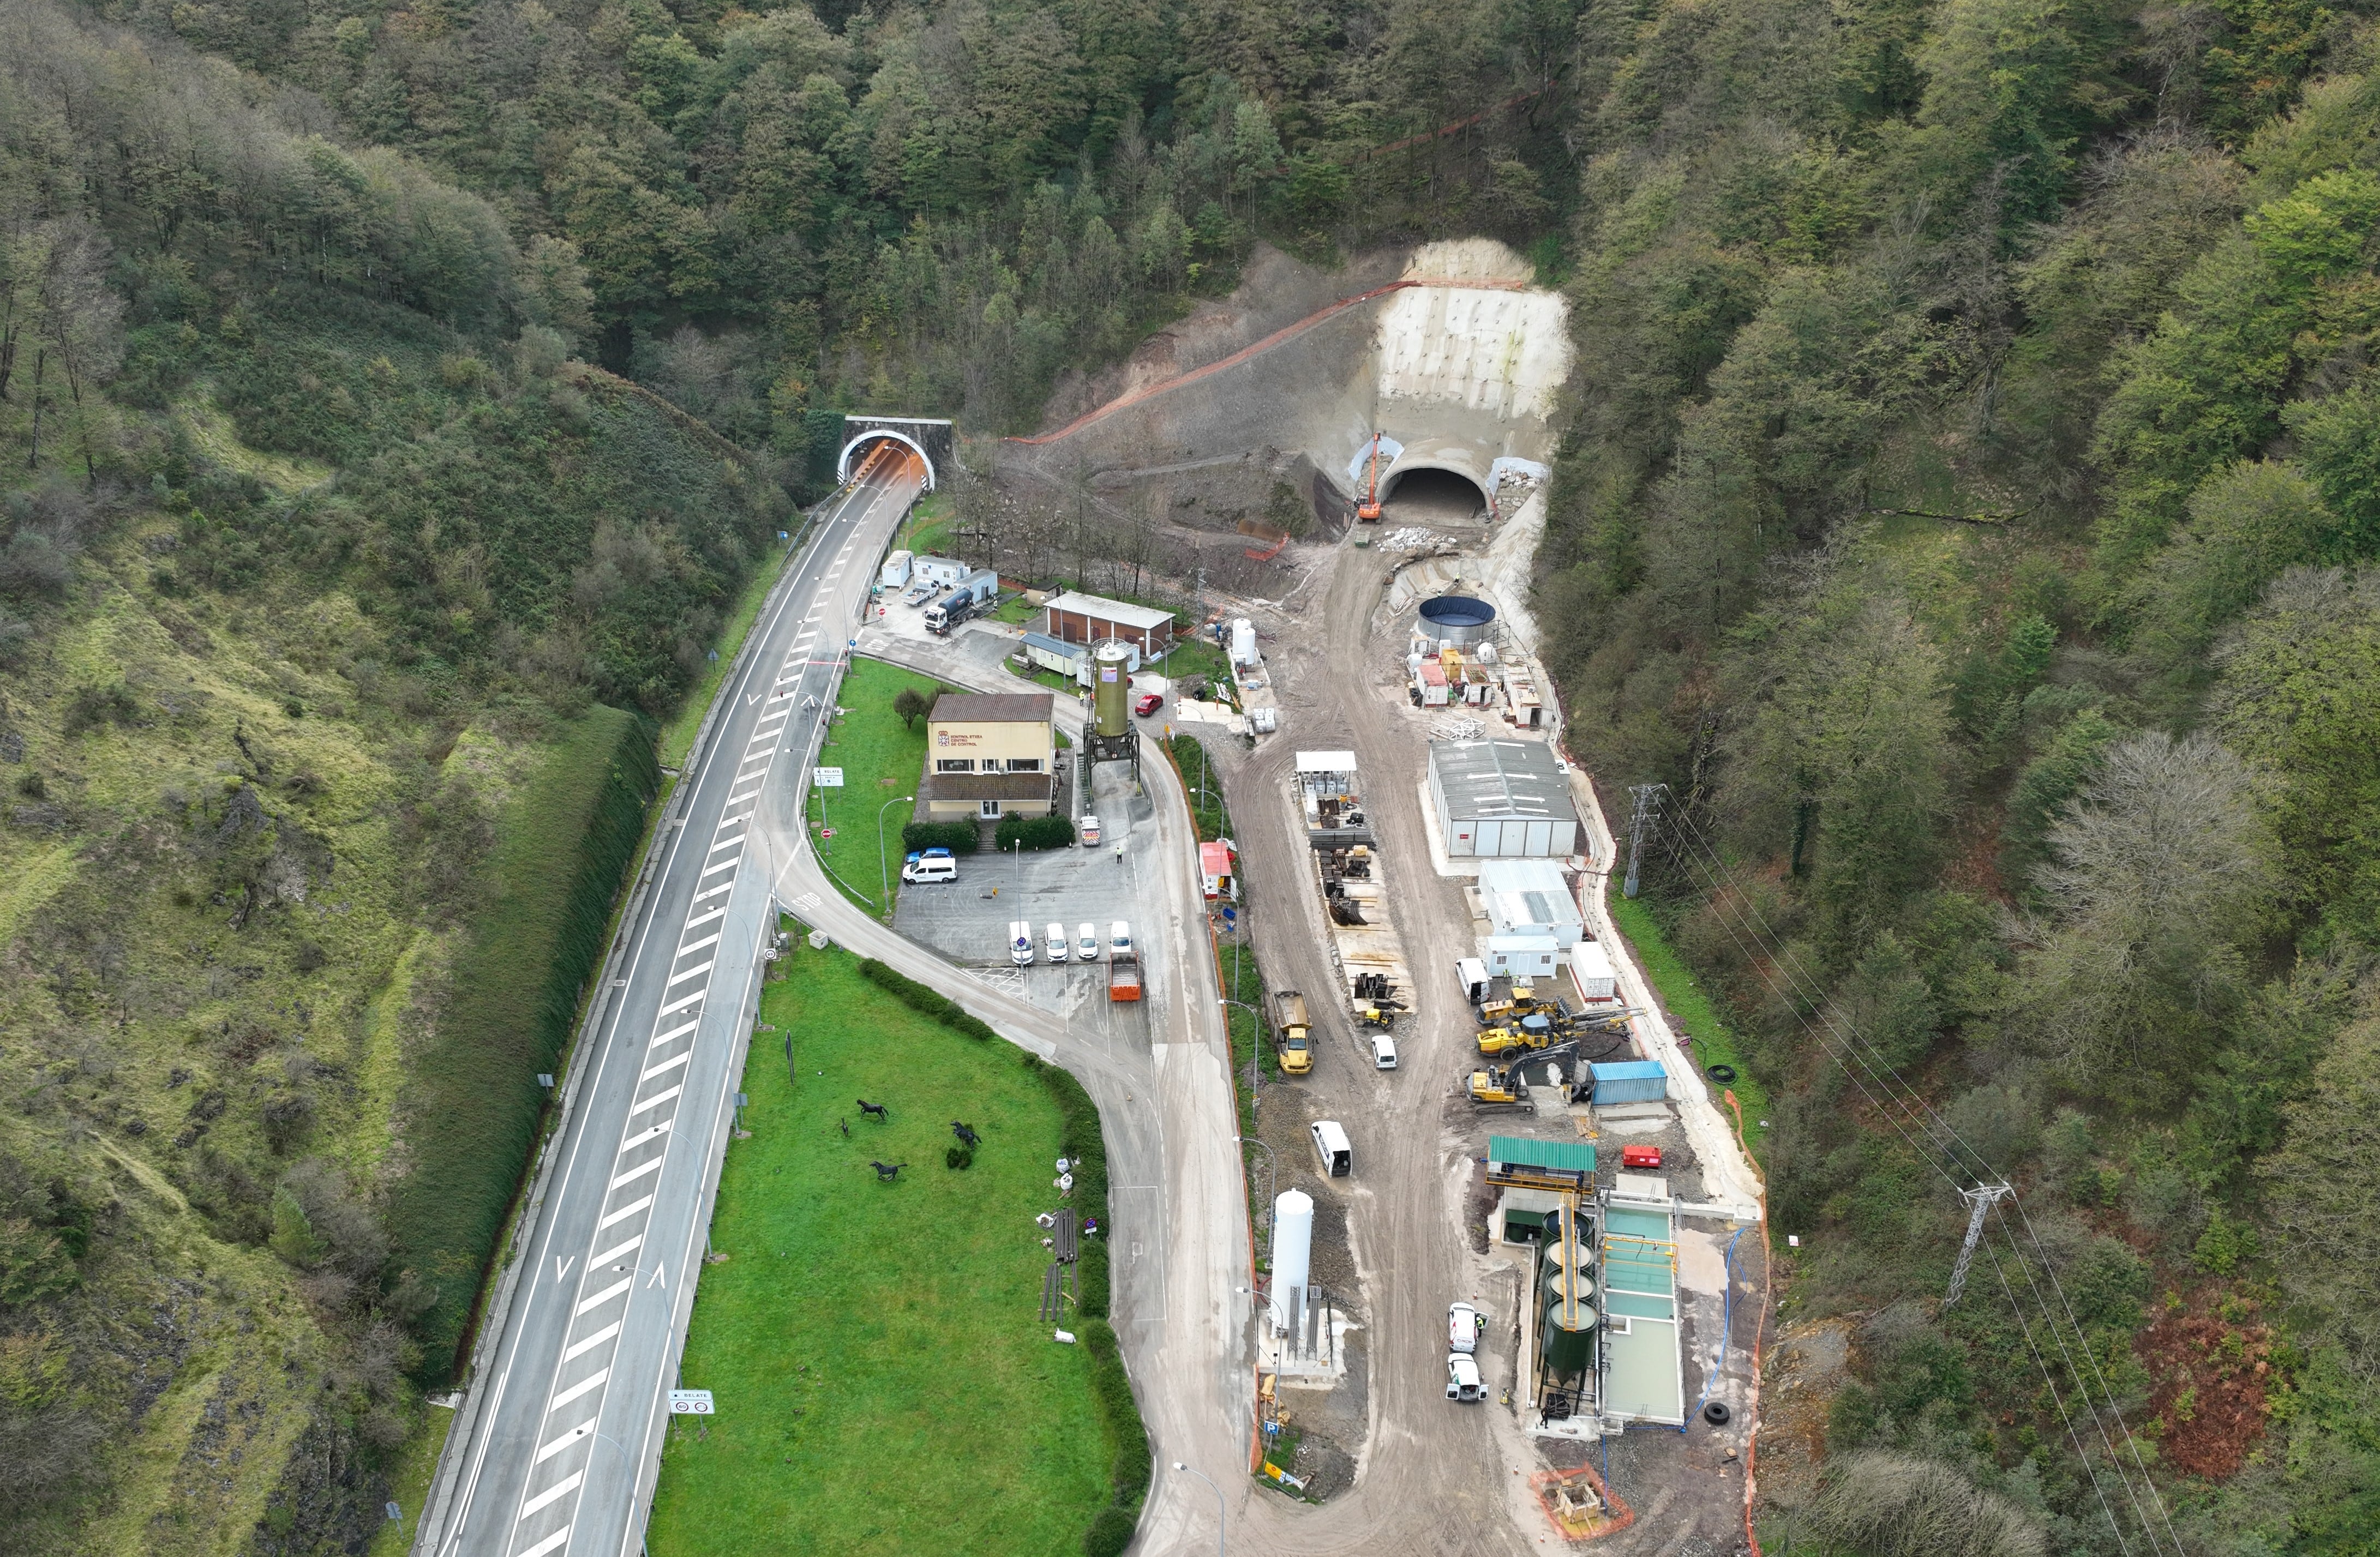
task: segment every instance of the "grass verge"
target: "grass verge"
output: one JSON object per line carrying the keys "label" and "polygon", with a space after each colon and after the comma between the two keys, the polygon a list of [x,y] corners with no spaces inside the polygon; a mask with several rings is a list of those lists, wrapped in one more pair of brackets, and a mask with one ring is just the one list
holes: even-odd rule
{"label": "grass verge", "polygon": [[[908,1004],[839,947],[814,952],[800,938],[762,996],[761,1020],[778,1031],[757,1043],[745,1080],[748,1138],[730,1145],[710,1237],[721,1260],[704,1272],[684,1359],[684,1384],[715,1391],[721,1413],[704,1424],[673,1423],[649,1536],[654,1552],[1076,1553],[1100,1510],[1115,1505],[1116,1442],[1099,1410],[1103,1322],[1072,1321],[1087,1345],[1057,1346],[1036,1311],[1048,1255],[1033,1216],[1056,1205],[1051,1165],[1080,1129],[1077,1113],[1043,1068],[1006,1044],[978,1041]],[[968,1169],[945,1166],[953,1119],[967,1120],[984,1138]],[[861,1117],[852,1100],[864,1096],[892,1107],[885,1122]],[[893,1183],[879,1183],[871,1160],[907,1164]],[[1090,1204],[1094,1188],[1078,1177],[1077,1203]]]}
{"label": "grass verge", "polygon": [[432,1289],[435,1299],[415,1326],[424,1349],[419,1374],[424,1385],[442,1385],[459,1370],[472,1310],[549,1098],[535,1078],[552,1069],[569,1039],[581,989],[598,963],[617,890],[629,869],[657,782],[650,720],[600,706],[565,729],[534,778],[521,787],[499,821],[491,868],[497,890],[455,966],[451,998],[401,1100],[407,1138],[421,1143],[388,1212],[394,1262]]}
{"label": "grass verge", "polygon": [[[915,806],[901,796],[913,795],[922,771],[927,738],[924,718],[907,726],[892,710],[893,701],[904,689],[916,689],[930,698],[943,687],[935,679],[873,659],[854,658],[837,693],[838,705],[848,711],[831,729],[818,759],[820,766],[842,767],[844,785],[838,791],[811,790],[808,820],[814,832],[822,819],[837,835],[819,842],[820,854],[832,877],[853,902],[880,915],[889,912],[892,903],[879,897],[887,888],[897,900],[902,828],[911,820]],[[879,859],[880,809],[882,860]]]}
{"label": "grass verge", "polygon": [[1223,799],[1221,780],[1198,737],[1184,733],[1172,733],[1159,742],[1179,773],[1202,842],[1235,836],[1232,833],[1230,816]]}
{"label": "grass verge", "polygon": [[1608,899],[1611,920],[1632,947],[1669,1013],[1678,1018],[1693,1039],[1692,1055],[1703,1068],[1723,1063],[1736,1070],[1735,1080],[1729,1084],[1743,1111],[1746,1141],[1757,1160],[1762,1157],[1768,1102],[1765,1087],[1754,1077],[1734,1037],[1669,940],[1660,923],[1642,900],[1612,896]]}
{"label": "grass verge", "polygon": [[679,708],[662,731],[660,763],[674,769],[684,764],[702,721],[793,550],[789,546],[771,546],[766,558],[754,569],[731,610],[716,646],[717,658],[710,663],[702,678],[686,692]]}

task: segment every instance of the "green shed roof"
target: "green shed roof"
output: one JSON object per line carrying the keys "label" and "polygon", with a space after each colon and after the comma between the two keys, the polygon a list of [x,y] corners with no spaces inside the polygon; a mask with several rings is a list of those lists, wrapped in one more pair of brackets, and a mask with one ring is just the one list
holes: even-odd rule
{"label": "green shed roof", "polygon": [[1556,1141],[1493,1135],[1487,1154],[1490,1163],[1594,1173],[1597,1165],[1593,1144],[1574,1141]]}

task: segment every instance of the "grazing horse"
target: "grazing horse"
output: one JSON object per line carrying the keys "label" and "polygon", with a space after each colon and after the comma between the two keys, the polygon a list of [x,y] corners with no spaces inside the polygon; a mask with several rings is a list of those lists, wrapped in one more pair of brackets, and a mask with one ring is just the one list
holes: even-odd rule
{"label": "grazing horse", "polygon": [[904,1164],[888,1165],[879,1161],[871,1161],[870,1165],[877,1172],[880,1182],[888,1183],[894,1182],[898,1170],[909,1165]]}
{"label": "grazing horse", "polygon": [[962,1143],[971,1150],[980,1143],[980,1135],[970,1126],[961,1121],[953,1121],[952,1126],[955,1136]]}
{"label": "grazing horse", "polygon": [[871,1104],[863,1098],[856,1100],[857,1105],[864,1115],[875,1116],[881,1122],[889,1122],[889,1106],[880,1104]]}

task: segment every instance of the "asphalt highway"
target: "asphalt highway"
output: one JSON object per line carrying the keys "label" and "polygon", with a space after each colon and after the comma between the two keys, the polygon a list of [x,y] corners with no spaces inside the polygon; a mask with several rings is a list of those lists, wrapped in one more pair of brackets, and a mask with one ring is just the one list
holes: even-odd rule
{"label": "asphalt highway", "polygon": [[797,797],[880,550],[920,484],[915,463],[887,463],[828,507],[765,607],[677,785],[608,967],[601,1012],[574,1056],[563,1125],[539,1165],[525,1232],[501,1287],[415,1546],[426,1557],[619,1557],[640,1548],[691,1302],[774,913],[757,835],[762,806]]}

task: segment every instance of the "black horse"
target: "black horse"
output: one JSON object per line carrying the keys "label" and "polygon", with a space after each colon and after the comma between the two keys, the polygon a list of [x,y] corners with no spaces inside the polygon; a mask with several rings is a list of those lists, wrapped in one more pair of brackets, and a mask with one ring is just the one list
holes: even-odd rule
{"label": "black horse", "polygon": [[952,1127],[955,1136],[961,1142],[971,1150],[980,1144],[980,1137],[978,1131],[965,1122],[952,1121]]}
{"label": "black horse", "polygon": [[880,1121],[889,1123],[889,1106],[880,1104],[872,1104],[862,1098],[856,1100],[857,1106],[864,1115],[875,1116]]}
{"label": "black horse", "polygon": [[905,1164],[887,1165],[880,1161],[871,1161],[870,1165],[877,1172],[880,1182],[890,1183],[894,1182],[897,1172],[908,1165]]}

